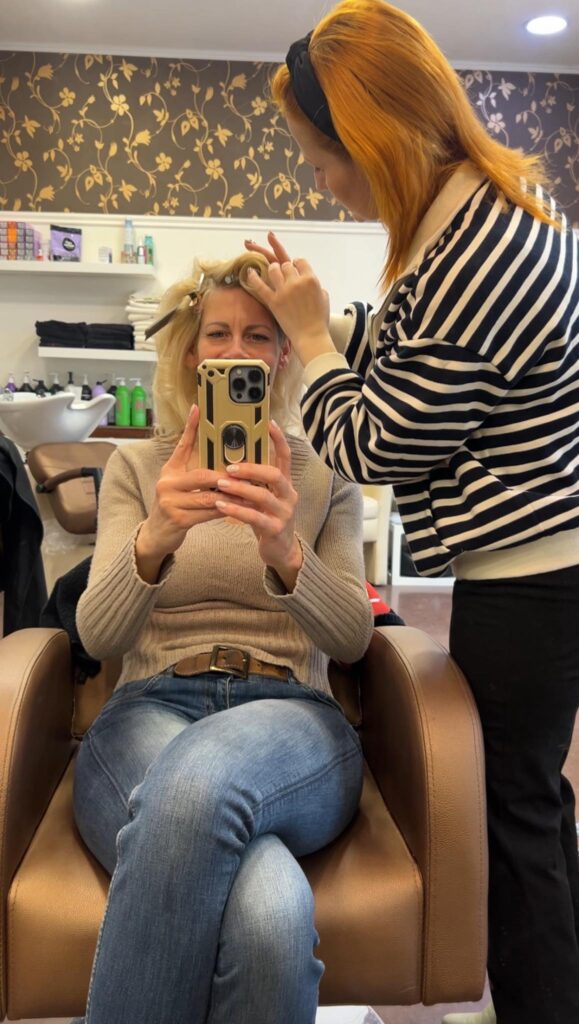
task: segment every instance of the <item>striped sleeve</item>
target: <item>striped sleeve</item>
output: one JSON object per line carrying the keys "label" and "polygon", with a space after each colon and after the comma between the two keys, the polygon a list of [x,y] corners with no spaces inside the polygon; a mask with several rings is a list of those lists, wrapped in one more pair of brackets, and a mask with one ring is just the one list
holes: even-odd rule
{"label": "striped sleeve", "polygon": [[569,291],[576,276],[571,238],[515,207],[507,210],[498,199],[490,202],[483,188],[445,233],[417,270],[411,288],[406,278],[385,314],[375,359],[370,352],[367,322],[361,306],[355,305],[357,320],[346,354],[351,369],[334,369],[313,380],[302,402],[304,424],[313,446],[340,475],[359,482],[396,483],[426,477],[476,435],[506,395],[544,359],[548,346],[565,331],[564,322],[569,310]]}

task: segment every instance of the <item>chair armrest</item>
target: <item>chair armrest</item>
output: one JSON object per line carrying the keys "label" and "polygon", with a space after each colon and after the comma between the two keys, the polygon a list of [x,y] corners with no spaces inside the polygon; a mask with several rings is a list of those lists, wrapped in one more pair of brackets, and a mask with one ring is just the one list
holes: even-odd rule
{"label": "chair armrest", "polygon": [[0,885],[5,895],[18,865],[38,825],[75,747],[71,735],[73,692],[69,639],[65,631],[45,628],[30,628],[18,631],[0,639],[0,750],[2,754],[0,765]]}
{"label": "chair armrest", "polygon": [[377,629],[362,664],[360,684],[362,715],[361,736],[365,757],[385,801],[423,875],[425,899],[425,942],[423,964],[423,1003],[449,1001],[454,979],[458,999],[479,999],[484,987],[487,943],[487,851],[483,745],[479,719],[472,695],[461,671],[445,649],[420,630],[409,627],[394,626]]}

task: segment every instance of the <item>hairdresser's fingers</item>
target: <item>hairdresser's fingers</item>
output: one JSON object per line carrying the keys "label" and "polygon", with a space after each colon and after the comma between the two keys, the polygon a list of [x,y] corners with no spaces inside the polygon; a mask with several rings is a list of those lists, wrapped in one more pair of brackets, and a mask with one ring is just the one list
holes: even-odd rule
{"label": "hairdresser's fingers", "polygon": [[[273,290],[269,283],[263,280],[256,271],[250,268],[247,279],[252,291],[258,300],[268,307],[274,294]],[[270,276],[272,268],[277,266],[279,272],[279,265],[274,263],[270,267]]]}
{"label": "hairdresser's fingers", "polygon": [[283,276],[284,280],[300,277],[299,272],[297,268],[294,263],[290,261],[287,261],[280,264],[280,269]]}
{"label": "hairdresser's fingers", "polygon": [[269,263],[277,262],[281,263],[290,261],[290,256],[273,231],[269,231],[267,235],[271,248],[267,248],[260,245],[252,240],[245,240],[245,247],[250,251],[259,253],[265,257]]}

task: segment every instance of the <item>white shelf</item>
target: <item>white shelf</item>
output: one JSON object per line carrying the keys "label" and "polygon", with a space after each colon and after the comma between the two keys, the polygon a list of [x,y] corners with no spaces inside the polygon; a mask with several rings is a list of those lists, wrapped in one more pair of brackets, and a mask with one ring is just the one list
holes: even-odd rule
{"label": "white shelf", "polygon": [[115,361],[144,363],[151,362],[156,362],[157,356],[155,351],[122,350],[112,349],[97,349],[64,347],[38,346],[38,354],[40,358],[49,359],[89,360],[103,362]]}
{"label": "white shelf", "polygon": [[155,274],[155,268],[151,265],[111,263],[91,263],[60,261],[0,260],[0,273],[26,273],[57,274],[87,276],[96,276],[101,275],[118,277],[153,278]]}

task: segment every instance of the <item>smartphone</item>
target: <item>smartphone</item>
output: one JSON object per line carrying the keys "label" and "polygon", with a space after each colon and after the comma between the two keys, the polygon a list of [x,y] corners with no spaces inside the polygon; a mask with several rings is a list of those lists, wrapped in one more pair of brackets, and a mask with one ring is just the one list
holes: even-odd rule
{"label": "smartphone", "polygon": [[199,466],[221,472],[230,464],[244,462],[260,464],[269,462],[269,440],[270,372],[266,363],[260,359],[246,360],[215,359],[203,361],[197,368],[198,402],[200,412],[199,427]]}

